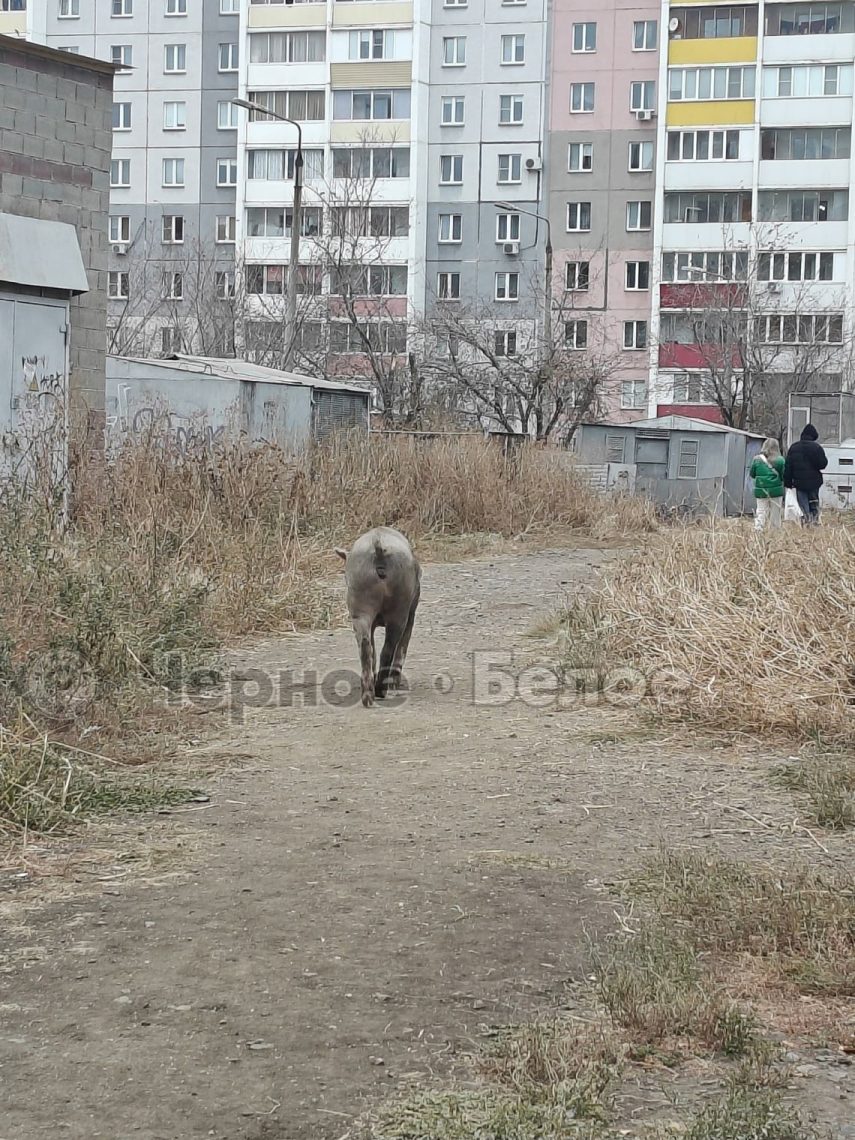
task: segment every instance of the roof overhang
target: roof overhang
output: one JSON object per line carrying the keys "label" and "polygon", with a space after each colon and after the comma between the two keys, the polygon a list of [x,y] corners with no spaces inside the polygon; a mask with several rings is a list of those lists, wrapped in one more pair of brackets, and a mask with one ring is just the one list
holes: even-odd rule
{"label": "roof overhang", "polygon": [[90,289],[75,228],[69,224],[27,217],[0,212],[0,282],[73,294],[85,293]]}

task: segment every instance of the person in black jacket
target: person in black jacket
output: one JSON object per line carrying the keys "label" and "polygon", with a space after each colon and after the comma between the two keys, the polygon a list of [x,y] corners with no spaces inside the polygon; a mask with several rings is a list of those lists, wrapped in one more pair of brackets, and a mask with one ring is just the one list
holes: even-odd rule
{"label": "person in black jacket", "polygon": [[784,474],[784,487],[795,489],[802,514],[802,524],[815,525],[819,520],[819,494],[823,481],[822,470],[827,467],[828,461],[823,448],[818,442],[818,432],[811,423],[802,430],[800,440],[792,445],[787,453]]}

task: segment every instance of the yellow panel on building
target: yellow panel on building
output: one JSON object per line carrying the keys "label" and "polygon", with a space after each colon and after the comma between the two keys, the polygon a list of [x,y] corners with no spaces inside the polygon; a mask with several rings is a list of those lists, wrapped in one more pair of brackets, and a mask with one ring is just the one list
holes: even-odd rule
{"label": "yellow panel on building", "polygon": [[12,12],[0,12],[0,34],[11,36],[24,36],[27,29],[27,15],[26,11],[20,12],[14,11]]}
{"label": "yellow panel on building", "polygon": [[718,100],[675,102],[667,104],[666,117],[666,126],[671,127],[700,126],[725,126],[748,125],[754,123],[755,104],[753,100]]}
{"label": "yellow panel on building", "polygon": [[381,61],[379,62],[360,62],[334,63],[330,64],[331,84],[332,88],[407,87],[411,86],[411,74],[412,70],[410,61]]}
{"label": "yellow panel on building", "polygon": [[379,11],[376,2],[335,3],[333,10],[333,26],[338,27],[408,26],[413,24],[413,4],[409,2],[387,2],[382,4]]}
{"label": "yellow panel on building", "polygon": [[757,60],[758,38],[753,36],[704,39],[670,40],[668,60],[671,66],[753,62]]}
{"label": "yellow panel on building", "polygon": [[301,27],[310,28],[327,26],[327,8],[325,4],[300,4],[284,6],[250,6],[248,16],[248,29],[271,29]]}
{"label": "yellow panel on building", "polygon": [[387,123],[389,122],[352,121],[336,121],[331,124],[330,133],[331,144],[361,144],[367,146],[379,146],[408,143],[410,139],[410,121]]}

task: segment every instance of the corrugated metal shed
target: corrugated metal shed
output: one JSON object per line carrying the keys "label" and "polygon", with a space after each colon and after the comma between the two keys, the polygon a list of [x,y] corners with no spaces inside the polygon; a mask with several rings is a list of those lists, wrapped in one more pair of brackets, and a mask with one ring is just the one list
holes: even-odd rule
{"label": "corrugated metal shed", "polygon": [[73,294],[88,293],[89,285],[75,228],[69,224],[15,215],[0,212],[0,281],[10,284]]}

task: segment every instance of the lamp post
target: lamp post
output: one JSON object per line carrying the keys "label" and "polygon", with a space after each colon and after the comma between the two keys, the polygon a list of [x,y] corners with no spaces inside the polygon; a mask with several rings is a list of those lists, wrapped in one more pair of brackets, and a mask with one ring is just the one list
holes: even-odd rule
{"label": "lamp post", "polygon": [[553,251],[551,239],[551,226],[549,218],[535,211],[526,210],[515,204],[507,202],[494,202],[495,207],[531,217],[541,221],[545,224],[546,230],[545,263],[545,299],[543,319],[547,359],[547,367],[551,372],[553,353],[552,308],[553,262]]}
{"label": "lamp post", "polygon": [[302,214],[303,166],[302,127],[297,121],[269,110],[262,105],[249,100],[237,98],[232,100],[233,104],[251,112],[262,114],[274,119],[291,124],[297,129],[298,139],[294,162],[294,181],[290,251],[287,284],[286,309],[286,349],[283,368],[288,369],[292,358],[296,337],[297,280]]}

